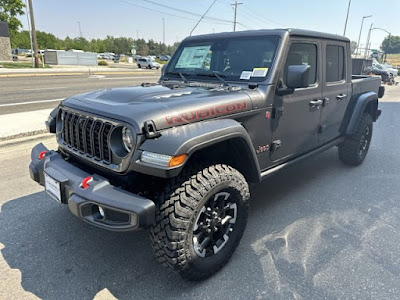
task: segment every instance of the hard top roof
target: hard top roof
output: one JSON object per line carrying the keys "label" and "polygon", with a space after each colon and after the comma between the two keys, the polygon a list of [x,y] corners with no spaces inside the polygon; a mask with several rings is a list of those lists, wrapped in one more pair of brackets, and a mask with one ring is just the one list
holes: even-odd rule
{"label": "hard top roof", "polygon": [[314,31],[298,29],[289,28],[287,29],[273,29],[251,30],[245,31],[227,32],[211,34],[199,35],[185,38],[187,41],[219,38],[238,37],[242,36],[245,37],[250,36],[273,35],[277,35],[282,36],[286,33],[289,33],[290,36],[296,36],[317,38],[335,40],[347,42],[351,41],[348,38],[338,35]]}

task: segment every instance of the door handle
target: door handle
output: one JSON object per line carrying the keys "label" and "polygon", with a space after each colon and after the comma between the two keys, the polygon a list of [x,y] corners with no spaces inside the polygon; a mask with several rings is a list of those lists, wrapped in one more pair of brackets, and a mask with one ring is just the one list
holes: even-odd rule
{"label": "door handle", "polygon": [[309,102],[310,106],[310,107],[315,108],[317,108],[322,105],[324,101],[322,100],[313,100]]}
{"label": "door handle", "polygon": [[336,99],[339,101],[341,101],[347,97],[347,95],[345,94],[340,94],[336,96]]}

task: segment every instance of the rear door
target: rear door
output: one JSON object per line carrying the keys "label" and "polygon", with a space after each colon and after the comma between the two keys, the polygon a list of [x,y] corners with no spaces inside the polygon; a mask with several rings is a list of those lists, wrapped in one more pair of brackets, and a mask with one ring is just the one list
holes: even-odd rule
{"label": "rear door", "polygon": [[324,143],[334,139],[340,135],[339,129],[350,98],[351,84],[351,76],[347,58],[349,54],[346,42],[334,41],[326,41],[323,46],[324,48],[323,54],[324,60],[323,64],[324,68],[324,75],[322,95],[324,102],[321,112],[320,142]]}
{"label": "rear door", "polygon": [[313,106],[312,102],[321,101],[322,94],[321,79],[321,74],[322,70],[321,63],[321,56],[320,52],[321,44],[319,40],[309,39],[293,39],[290,43],[288,52],[286,54],[286,62],[280,72],[283,85],[285,85],[285,80],[287,69],[289,65],[310,65],[309,87],[295,89],[294,94],[283,96],[275,96],[274,103],[275,112],[281,110],[282,114],[275,117],[273,128],[273,151],[271,151],[271,160],[275,161],[303,153],[317,146],[318,142],[318,130],[320,123],[320,105]]}

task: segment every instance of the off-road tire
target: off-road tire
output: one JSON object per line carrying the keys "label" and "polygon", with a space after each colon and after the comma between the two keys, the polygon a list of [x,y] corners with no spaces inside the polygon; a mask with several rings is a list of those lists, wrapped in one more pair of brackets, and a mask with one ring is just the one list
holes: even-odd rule
{"label": "off-road tire", "polygon": [[372,135],[373,127],[373,121],[371,115],[367,113],[363,113],[358,125],[354,134],[348,136],[344,142],[338,147],[338,152],[340,160],[347,165],[356,166],[361,164],[365,158],[367,154],[369,148]]}
{"label": "off-road tire", "polygon": [[[150,230],[151,243],[157,260],[166,267],[171,269],[181,275],[184,279],[194,281],[202,280],[210,276],[222,268],[229,260],[239,243],[245,229],[247,220],[250,194],[248,185],[243,175],[235,169],[227,165],[217,164],[204,168],[194,168],[188,169],[179,176],[171,180],[159,197],[158,207],[156,211],[156,223]],[[194,248],[193,231],[202,209],[214,195],[227,191],[237,206],[237,217],[233,229],[229,231],[230,236],[223,247],[209,257],[199,257]]]}

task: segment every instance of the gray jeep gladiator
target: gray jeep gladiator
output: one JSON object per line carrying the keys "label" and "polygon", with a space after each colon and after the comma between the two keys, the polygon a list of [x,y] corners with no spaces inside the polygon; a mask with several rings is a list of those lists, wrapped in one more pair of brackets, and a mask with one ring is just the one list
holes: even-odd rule
{"label": "gray jeep gladiator", "polygon": [[47,192],[60,203],[66,204],[74,215],[92,225],[115,231],[149,230],[152,246],[158,260],[188,280],[201,280],[218,271],[229,259],[238,245],[246,226],[250,198],[249,185],[259,183],[269,175],[302,159],[337,145],[340,160],[349,165],[359,165],[364,161],[370,145],[373,123],[379,118],[378,100],[384,93],[380,78],[358,76],[352,77],[350,45],[349,40],[341,36],[294,29],[280,29],[224,33],[188,37],[181,44],[167,66],[163,68],[161,77],[157,84],[144,83],[140,86],[109,89],[82,94],[65,99],[50,115],[46,123],[50,132],[55,133],[58,144],[58,150],[49,150],[42,144],[33,147],[29,169],[32,179],[44,186]]}

